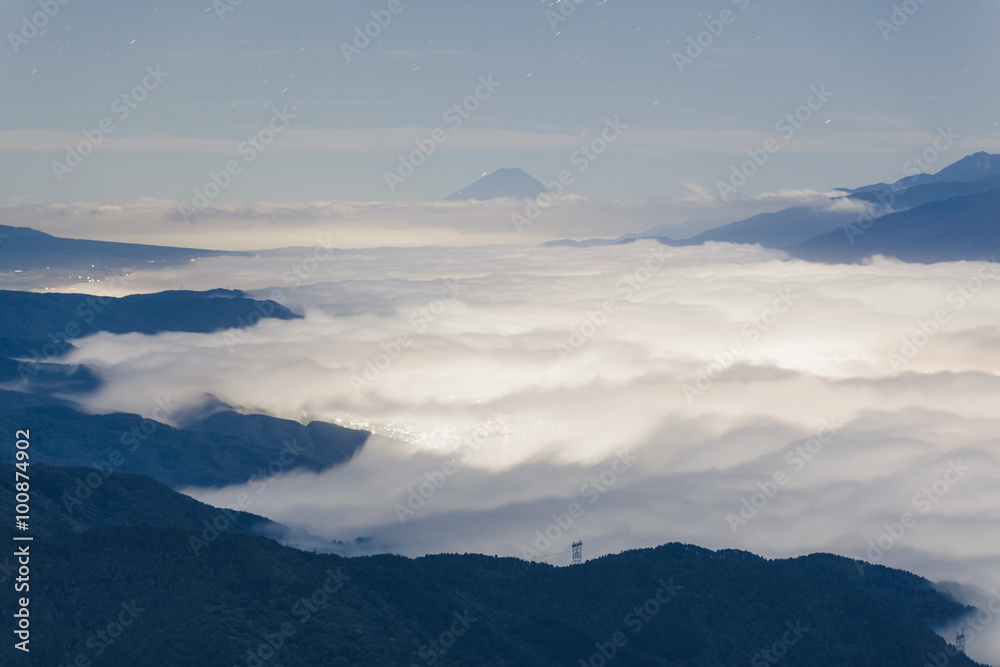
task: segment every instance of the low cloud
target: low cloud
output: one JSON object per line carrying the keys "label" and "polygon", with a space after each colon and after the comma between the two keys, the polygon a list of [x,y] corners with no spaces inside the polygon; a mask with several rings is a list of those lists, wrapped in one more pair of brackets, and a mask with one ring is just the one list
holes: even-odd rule
{"label": "low cloud", "polygon": [[[190,203],[148,198],[113,204],[98,202],[45,202],[20,198],[0,207],[5,224],[33,228],[56,236],[155,245],[174,245],[217,250],[256,250],[286,246],[313,246],[320,242],[340,248],[501,245],[534,245],[557,239],[617,238],[628,233],[640,233],[655,228],[657,233],[681,239],[720,225],[796,205],[825,207],[847,205],[845,201],[832,200],[830,194],[811,191],[784,191],[743,198],[727,203],[720,200],[710,188],[686,181],[687,194],[674,198],[627,200],[596,202],[573,194],[559,197],[539,208],[541,213],[527,224],[515,224],[511,216],[525,216],[526,201],[511,199],[451,202],[378,202],[320,201],[289,204],[249,201],[231,205],[211,205],[195,210]],[[188,206],[187,219],[179,205]]]}
{"label": "low cloud", "polygon": [[[781,252],[723,244],[678,249],[643,242],[602,248],[502,247],[338,250],[309,263],[309,249],[266,253],[259,258],[219,258],[181,269],[140,273],[129,289],[208,288],[227,282],[263,297],[277,297],[307,317],[232,334],[93,335],[67,361],[92,364],[108,383],[89,402],[92,409],[150,413],[158,396],[170,395],[176,404],[196,403],[206,391],[242,408],[305,421],[319,419],[370,429],[377,434],[350,464],[319,474],[291,473],[272,480],[263,494],[244,487],[187,491],[205,502],[230,506],[241,490],[255,498],[251,510],[329,540],[351,543],[350,553],[391,551],[411,555],[447,551],[526,556],[526,547],[552,563],[569,563],[569,543],[583,539],[586,557],[675,540],[717,548],[740,548],[776,558],[823,550],[983,587],[1000,585],[1000,459],[995,398],[1000,391],[1000,276],[994,265],[970,262],[915,266],[879,257],[866,265],[823,265],[790,260]],[[637,462],[610,474],[622,454]],[[931,322],[942,309],[948,316],[944,324]]]}

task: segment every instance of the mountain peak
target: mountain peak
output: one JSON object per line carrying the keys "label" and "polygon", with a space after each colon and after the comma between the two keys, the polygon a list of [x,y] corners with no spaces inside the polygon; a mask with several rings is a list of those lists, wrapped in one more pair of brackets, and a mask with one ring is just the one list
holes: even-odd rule
{"label": "mountain peak", "polygon": [[933,183],[957,182],[972,182],[1000,174],[1000,155],[980,151],[962,158],[933,174],[922,173],[901,179],[892,185],[893,189],[898,189]]}
{"label": "mountain peak", "polygon": [[543,193],[550,192],[549,188],[519,168],[503,168],[484,176],[478,180],[445,198],[448,201],[484,200],[504,198],[532,199]]}
{"label": "mountain peak", "polygon": [[937,176],[947,181],[971,181],[1000,173],[1000,155],[980,151],[961,159],[938,172]]}

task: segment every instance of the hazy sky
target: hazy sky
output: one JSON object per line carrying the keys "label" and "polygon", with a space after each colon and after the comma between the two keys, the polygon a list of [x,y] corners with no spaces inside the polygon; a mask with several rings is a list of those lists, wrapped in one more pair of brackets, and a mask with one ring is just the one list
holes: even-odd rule
{"label": "hazy sky", "polygon": [[[438,200],[491,170],[516,166],[547,182],[569,167],[575,149],[599,136],[607,118],[617,117],[628,129],[570,186],[572,193],[598,199],[644,199],[685,194],[684,181],[710,189],[771,136],[781,147],[744,187],[746,195],[779,189],[824,189],[899,179],[905,159],[929,146],[938,128],[952,127],[962,138],[934,170],[978,149],[1000,151],[998,93],[1000,4],[992,0],[928,1],[890,30],[893,4],[886,0],[795,0],[635,1],[563,0],[564,18],[555,2],[525,0],[380,0],[359,2],[196,0],[97,2],[52,0],[48,18],[37,1],[9,0],[0,11],[5,40],[0,51],[0,159],[3,163],[0,203],[26,197],[49,201],[124,202],[144,197],[186,202],[232,159],[240,169],[213,202]],[[384,177],[418,141],[429,141],[436,127],[447,137],[412,175],[391,191]],[[776,130],[777,122],[807,102],[813,87],[831,92],[791,136]],[[52,162],[67,162],[66,147],[96,136],[103,120],[110,133],[70,172],[56,173]],[[375,18],[371,43],[346,55],[344,49]],[[679,66],[677,58],[699,34],[707,48]],[[250,136],[261,146],[252,163],[238,145]],[[472,113],[445,112],[478,92]],[[262,131],[286,108],[273,142]]]}

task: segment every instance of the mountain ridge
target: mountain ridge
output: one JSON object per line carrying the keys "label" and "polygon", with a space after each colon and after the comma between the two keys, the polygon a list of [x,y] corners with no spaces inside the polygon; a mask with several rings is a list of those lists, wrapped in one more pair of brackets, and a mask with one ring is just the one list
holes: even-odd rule
{"label": "mountain ridge", "polygon": [[232,256],[248,256],[249,253],[113,242],[58,237],[32,228],[0,225],[0,271],[23,271],[45,269],[58,269],[88,271],[120,270],[131,267],[188,262],[199,257]]}
{"label": "mountain ridge", "polygon": [[[1000,243],[1000,156],[979,152],[959,160],[936,173],[905,177],[893,184],[878,184],[852,190],[839,189],[847,194],[835,198],[825,207],[792,207],[771,213],[764,213],[708,230],[688,239],[676,240],[662,235],[630,234],[613,241],[593,239],[581,242],[563,240],[550,242],[545,245],[600,246],[651,238],[670,246],[699,245],[708,242],[747,244],[787,251],[795,258],[830,263],[862,261],[874,255],[883,255],[910,262],[927,263],[954,261],[974,261],[995,253]],[[855,210],[837,206],[837,199],[856,202]]]}
{"label": "mountain ridge", "polygon": [[[80,664],[102,647],[103,664],[263,664],[272,658],[289,667],[323,664],[362,667],[421,663],[446,666],[602,663],[596,657],[638,667],[712,667],[764,660],[770,647],[783,645],[788,667],[831,667],[845,664],[918,665],[937,655],[958,667],[977,665],[929,629],[974,611],[936,590],[926,578],[878,565],[859,568],[854,560],[824,553],[772,561],[741,550],[714,551],[677,542],[598,557],[577,566],[564,567],[478,554],[441,554],[412,559],[390,555],[353,557],[303,552],[218,522],[197,529],[158,525],[155,515],[162,512],[187,525],[201,518],[176,509],[181,503],[159,501],[132,525],[97,525],[36,538],[31,547],[33,580],[32,609],[47,610],[33,619],[32,629],[47,640],[33,649],[30,663],[6,642],[0,650],[7,665]],[[144,630],[120,633],[112,643],[88,641],[126,601]],[[119,480],[109,475],[106,487],[133,487],[143,480]],[[76,511],[80,517],[101,524],[102,514]],[[94,493],[102,504],[117,495]],[[12,527],[4,523],[0,536],[9,538]]]}
{"label": "mountain ridge", "polygon": [[117,471],[147,476],[169,487],[220,487],[298,470],[318,472],[350,460],[364,445],[370,433],[317,421],[304,425],[295,421],[262,415],[240,413],[227,406],[202,420],[188,420],[183,427],[173,427],[164,421],[183,413],[167,399],[156,406],[153,419],[130,413],[86,414],[70,401],[0,389],[0,426],[13,432],[24,424],[33,424],[32,431],[48,442],[34,454],[34,460],[49,465],[87,466],[99,462],[109,464]]}

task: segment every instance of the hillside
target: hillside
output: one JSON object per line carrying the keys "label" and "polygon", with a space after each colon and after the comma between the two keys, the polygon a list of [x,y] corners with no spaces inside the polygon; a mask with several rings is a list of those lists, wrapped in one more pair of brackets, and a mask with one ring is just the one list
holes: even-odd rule
{"label": "hillside", "polygon": [[103,272],[134,267],[175,264],[196,258],[231,255],[246,255],[246,253],[87,240],[58,237],[29,228],[0,225],[0,271],[26,271],[44,269],[66,269]]}
{"label": "hillside", "polygon": [[[207,521],[210,525],[220,514],[220,510],[178,493],[147,477],[88,467],[58,467],[35,463],[29,467],[32,497],[31,535],[38,537],[77,533],[96,528],[119,527],[172,527],[190,531],[202,531]],[[264,534],[277,531],[281,526],[266,518],[234,510],[225,515],[229,522],[224,530],[239,534]],[[15,502],[13,486],[5,484],[0,487],[0,505],[13,508]],[[6,479],[14,479],[14,465],[2,464],[0,474]]]}
{"label": "hillside", "polygon": [[[33,643],[30,662],[5,642],[0,650],[5,665],[70,664],[77,660],[107,665],[172,665],[399,666],[430,664],[446,666],[603,664],[601,652],[630,667],[695,667],[767,663],[764,651],[781,651],[788,667],[921,665],[931,656],[949,649],[928,627],[968,611],[918,576],[880,566],[856,567],[855,560],[824,554],[770,561],[742,551],[711,551],[682,543],[630,551],[563,568],[511,558],[450,554],[411,559],[388,555],[353,558],[302,552],[254,535],[191,529],[210,509],[139,478],[117,479],[114,474],[106,480],[107,490],[85,501],[91,513],[77,511],[73,531],[38,537],[31,543]],[[37,470],[45,485],[34,493],[54,497],[81,472]],[[122,617],[129,623],[110,640],[109,626]],[[947,663],[961,667],[977,664],[958,654]],[[121,501],[144,503],[143,508],[114,510]],[[39,511],[62,512],[56,504],[41,502]],[[3,522],[0,538],[10,540],[10,524]],[[5,615],[1,630],[9,635],[12,619]]]}
{"label": "hillside", "polygon": [[298,469],[317,472],[349,460],[363,445],[369,433],[322,422],[301,423],[262,415],[244,415],[225,406],[214,405],[214,411],[204,417],[185,421],[184,428],[175,428],[159,421],[128,413],[93,415],[80,412],[67,401],[0,390],[0,429],[11,433],[29,423],[38,446],[32,460],[53,465],[90,466],[97,462],[111,462],[116,471],[145,475],[171,487],[200,486],[214,487],[244,483],[256,475],[265,476]]}
{"label": "hillside", "polygon": [[0,290],[0,309],[8,315],[0,323],[0,338],[34,339],[41,340],[54,336],[64,339],[79,338],[96,332],[153,334],[166,331],[205,333],[227,328],[244,327],[266,317],[286,320],[302,318],[277,302],[256,300],[237,290],[216,289],[202,292],[176,290],[149,294],[134,294],[116,298],[73,293],[46,293]]}
{"label": "hillside", "polygon": [[857,213],[841,211],[829,211],[802,206],[786,209],[772,213],[762,213],[743,220],[701,233],[691,238],[677,241],[669,239],[659,238],[662,243],[674,246],[700,245],[709,242],[720,242],[742,244],[758,244],[767,248],[783,249],[810,238],[839,228],[857,219]]}
{"label": "hillside", "polygon": [[59,359],[74,347],[70,341],[98,332],[155,334],[162,332],[210,333],[219,330],[252,326],[265,317],[286,320],[302,318],[277,302],[256,300],[237,290],[216,289],[202,292],[178,291],[130,295],[118,298],[83,294],[46,293],[0,290],[0,311],[6,315],[0,322],[0,382],[19,382],[18,388],[36,393],[69,393],[89,391],[101,385],[99,379],[86,367],[58,364]]}
{"label": "hillside", "polygon": [[992,258],[1000,245],[1000,191],[989,191],[922,204],[907,210],[890,214],[872,221],[867,229],[860,229],[850,237],[841,229],[805,241],[787,248],[797,258],[830,263],[846,263],[859,261],[876,254],[891,256],[907,262],[928,263],[965,260],[975,261]]}

